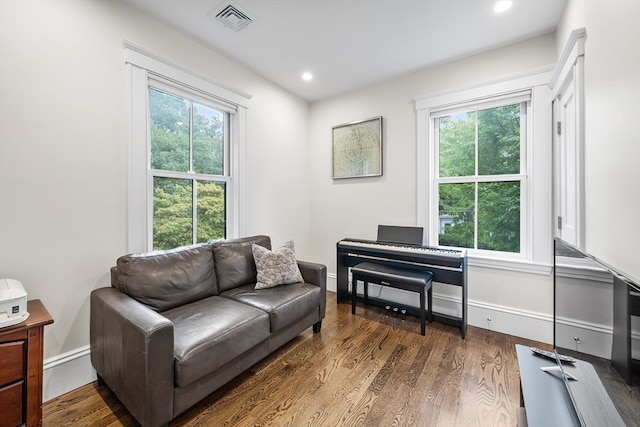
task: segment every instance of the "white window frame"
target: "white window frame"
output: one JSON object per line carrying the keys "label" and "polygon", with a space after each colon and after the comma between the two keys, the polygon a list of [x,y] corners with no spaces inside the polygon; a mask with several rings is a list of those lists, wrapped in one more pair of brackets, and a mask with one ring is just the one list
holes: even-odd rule
{"label": "white window frame", "polygon": [[[465,183],[477,185],[481,183],[492,182],[518,182],[520,186],[520,205],[521,211],[520,220],[520,254],[494,251],[491,252],[505,258],[519,259],[523,257],[527,218],[527,173],[528,167],[527,142],[530,137],[528,130],[531,126],[528,122],[530,116],[528,112],[531,106],[530,97],[530,91],[525,91],[480,99],[475,102],[468,102],[447,107],[443,110],[437,109],[430,109],[431,130],[429,151],[432,164],[430,171],[430,192],[429,209],[439,210],[439,188],[440,184]],[[478,147],[476,142],[475,166],[476,170],[473,175],[462,177],[439,177],[439,129],[437,123],[438,119],[459,112],[476,112],[481,110],[514,104],[525,104],[520,113],[520,161],[519,172],[515,174],[495,175],[479,175],[477,171],[478,165]],[[431,215],[431,221],[437,221],[439,225],[430,224],[428,228],[429,232],[429,242],[438,242],[440,230],[440,220],[439,215]],[[477,222],[474,226],[474,241],[477,245]],[[478,209],[477,191],[474,209]],[[483,253],[487,250],[480,250],[476,249],[477,253]],[[473,219],[477,221],[477,214]]]}
{"label": "white window frame", "polygon": [[508,77],[495,81],[450,91],[414,97],[417,119],[417,223],[425,229],[425,244],[432,246],[438,241],[438,227],[437,154],[435,119],[438,111],[459,110],[460,106],[479,107],[485,101],[493,102],[501,98],[518,97],[529,90],[530,96],[527,114],[526,141],[522,148],[521,155],[523,179],[521,189],[521,251],[517,254],[484,250],[467,249],[470,265],[545,274],[549,271],[551,241],[551,202],[548,189],[542,188],[550,184],[551,168],[551,96],[548,84],[551,72],[545,68],[523,75]]}
{"label": "white window frame", "polygon": [[153,186],[149,185],[150,155],[150,141],[148,105],[149,77],[154,76],[203,93],[234,110],[235,114],[230,114],[229,128],[230,132],[228,173],[225,172],[227,220],[227,237],[238,237],[244,234],[246,227],[246,214],[245,210],[247,194],[246,188],[247,176],[246,158],[247,136],[247,110],[249,105],[250,95],[226,88],[180,65],[173,63],[129,42],[123,41],[128,82],[128,204],[127,208],[128,230],[128,252],[143,252],[151,250],[153,246],[152,218],[153,214]]}

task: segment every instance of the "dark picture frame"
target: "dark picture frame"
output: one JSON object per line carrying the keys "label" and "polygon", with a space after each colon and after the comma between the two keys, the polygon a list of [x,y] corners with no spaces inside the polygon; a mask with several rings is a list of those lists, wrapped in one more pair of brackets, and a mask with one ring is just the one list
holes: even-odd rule
{"label": "dark picture frame", "polygon": [[337,179],[382,176],[382,116],[372,118],[339,125],[332,127],[332,178]]}

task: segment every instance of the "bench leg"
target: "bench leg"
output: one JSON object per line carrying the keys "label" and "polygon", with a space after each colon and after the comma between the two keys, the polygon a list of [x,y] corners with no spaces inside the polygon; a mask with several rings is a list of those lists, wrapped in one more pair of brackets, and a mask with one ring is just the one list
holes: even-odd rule
{"label": "bench leg", "polygon": [[355,314],[356,301],[357,295],[357,281],[355,277],[352,277],[352,287],[351,291],[352,297],[352,314]]}
{"label": "bench leg", "polygon": [[[352,277],[352,314],[355,314],[356,303],[357,299],[357,287],[358,277],[354,277],[353,279]],[[364,306],[368,305],[368,283],[366,279],[362,279],[363,284],[364,298]]]}
{"label": "bench leg", "polygon": [[425,293],[424,288],[421,288],[420,293],[419,291],[420,297],[420,311],[421,331],[421,335],[425,336]]}
{"label": "bench leg", "polygon": [[364,305],[367,306],[368,304],[368,281],[364,279],[363,283],[364,301]]}
{"label": "bench leg", "polygon": [[430,286],[427,292],[428,298],[428,319],[429,323],[432,323],[433,319],[432,302],[432,286]]}

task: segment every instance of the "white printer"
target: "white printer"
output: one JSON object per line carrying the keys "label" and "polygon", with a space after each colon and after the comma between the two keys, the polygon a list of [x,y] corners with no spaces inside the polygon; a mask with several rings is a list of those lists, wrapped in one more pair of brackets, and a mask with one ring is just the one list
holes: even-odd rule
{"label": "white printer", "polygon": [[19,280],[8,279],[0,279],[0,328],[13,325],[21,322],[27,319],[29,315],[27,311],[27,294]]}

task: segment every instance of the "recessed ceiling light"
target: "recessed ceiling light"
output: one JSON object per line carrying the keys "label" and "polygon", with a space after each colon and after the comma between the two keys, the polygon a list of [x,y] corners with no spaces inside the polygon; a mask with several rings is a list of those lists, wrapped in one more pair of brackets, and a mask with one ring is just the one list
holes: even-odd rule
{"label": "recessed ceiling light", "polygon": [[494,8],[494,12],[499,13],[505,12],[506,10],[510,9],[512,5],[512,1],[508,0],[503,0],[497,2]]}
{"label": "recessed ceiling light", "polygon": [[309,72],[304,72],[302,75],[302,79],[308,81],[313,79],[313,75]]}

